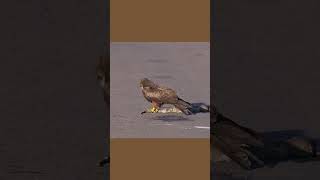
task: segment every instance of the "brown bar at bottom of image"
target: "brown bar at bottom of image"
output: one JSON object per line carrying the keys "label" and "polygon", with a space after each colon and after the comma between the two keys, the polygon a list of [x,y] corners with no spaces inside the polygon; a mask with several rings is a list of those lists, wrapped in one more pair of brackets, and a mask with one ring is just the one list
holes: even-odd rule
{"label": "brown bar at bottom of image", "polygon": [[210,139],[111,139],[110,150],[111,163],[110,166],[110,180],[186,180],[210,180]]}

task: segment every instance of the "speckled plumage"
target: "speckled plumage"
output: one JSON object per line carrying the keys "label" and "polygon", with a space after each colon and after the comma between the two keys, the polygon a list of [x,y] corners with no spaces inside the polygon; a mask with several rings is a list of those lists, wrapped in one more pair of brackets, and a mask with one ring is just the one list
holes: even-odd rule
{"label": "speckled plumage", "polygon": [[174,90],[170,88],[162,86],[160,86],[156,84],[150,80],[146,78],[145,78],[140,81],[140,86],[142,90],[142,92],[146,100],[152,104],[154,108],[158,109],[164,104],[169,104],[174,105],[177,109],[181,110],[184,114],[188,114],[186,115],[192,114],[191,110],[192,108],[191,104],[185,101],[178,97],[178,96]]}

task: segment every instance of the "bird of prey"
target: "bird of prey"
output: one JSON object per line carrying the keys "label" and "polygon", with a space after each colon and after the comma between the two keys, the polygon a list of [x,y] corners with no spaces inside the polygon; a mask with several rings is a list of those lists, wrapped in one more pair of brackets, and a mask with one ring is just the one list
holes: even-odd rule
{"label": "bird of prey", "polygon": [[169,104],[174,105],[174,106],[185,114],[188,115],[192,114],[192,106],[189,102],[185,101],[179,97],[178,96],[174,90],[167,87],[157,85],[157,84],[146,78],[145,78],[140,81],[140,86],[142,90],[143,95],[148,102],[152,103],[152,107],[150,111],[153,112],[158,112],[160,107],[164,104]]}
{"label": "bird of prey", "polygon": [[211,141],[212,145],[229,157],[231,159],[237,163],[242,167],[246,169],[251,169],[253,164],[260,167],[264,166],[264,162],[250,152],[247,148],[256,148],[256,149],[260,148],[264,148],[264,144],[259,134],[247,128],[241,126],[232,121],[221,114],[217,111],[214,105],[212,105],[212,111],[215,121],[211,121],[211,129],[210,127],[211,135]]}
{"label": "bird of prey", "polygon": [[271,139],[268,138],[262,134],[253,130],[239,125],[230,119],[218,112],[214,105],[211,105],[211,112],[213,116],[213,120],[211,120],[210,137],[212,147],[215,148],[245,169],[253,169],[265,166],[273,166],[277,163],[282,161],[293,160],[299,161],[299,160],[312,158],[318,155],[317,154],[315,144],[310,140],[300,137],[294,137],[287,140]]}

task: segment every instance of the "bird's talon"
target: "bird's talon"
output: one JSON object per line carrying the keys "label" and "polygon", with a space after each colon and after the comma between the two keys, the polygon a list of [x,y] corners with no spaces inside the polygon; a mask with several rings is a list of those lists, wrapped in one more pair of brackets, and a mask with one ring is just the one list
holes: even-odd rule
{"label": "bird's talon", "polygon": [[159,110],[157,108],[153,107],[150,109],[151,114],[152,113],[157,113]]}

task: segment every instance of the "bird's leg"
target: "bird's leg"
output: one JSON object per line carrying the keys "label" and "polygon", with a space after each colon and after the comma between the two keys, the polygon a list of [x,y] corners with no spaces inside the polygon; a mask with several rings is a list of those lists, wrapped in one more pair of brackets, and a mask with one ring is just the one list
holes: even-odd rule
{"label": "bird's leg", "polygon": [[152,113],[155,113],[159,111],[158,109],[153,106],[148,110]]}
{"label": "bird's leg", "polygon": [[154,113],[155,111],[155,109],[152,105],[152,107],[142,112],[141,113],[141,114],[148,113]]}
{"label": "bird's leg", "polygon": [[150,111],[153,113],[157,113],[159,110],[159,105],[157,103],[153,101],[152,103],[152,107]]}
{"label": "bird's leg", "polygon": [[153,108],[152,112],[155,113],[156,113],[160,110],[157,108],[153,107]]}
{"label": "bird's leg", "polygon": [[152,113],[156,113],[160,111],[159,110],[160,106],[155,102],[152,102],[152,104],[151,108],[146,110],[146,111],[141,112],[141,114],[148,113],[148,112]]}
{"label": "bird's leg", "polygon": [[155,110],[156,109],[152,106],[150,109],[151,110],[149,111],[153,113]]}

